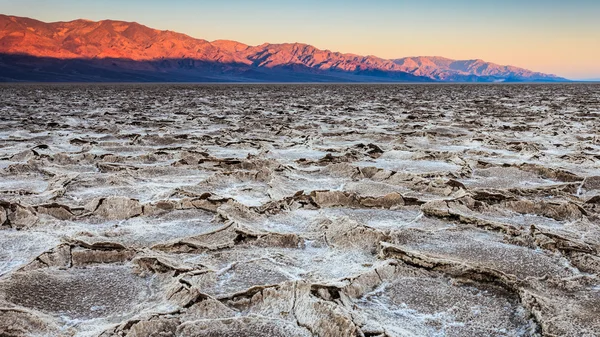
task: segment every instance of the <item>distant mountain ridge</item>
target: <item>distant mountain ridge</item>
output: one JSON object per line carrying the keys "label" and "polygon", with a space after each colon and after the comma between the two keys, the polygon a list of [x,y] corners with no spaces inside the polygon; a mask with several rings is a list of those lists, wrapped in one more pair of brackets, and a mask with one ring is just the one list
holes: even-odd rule
{"label": "distant mountain ridge", "polygon": [[461,81],[473,76],[503,79],[507,79],[511,78],[515,79],[532,80],[556,79],[556,75],[550,75],[512,66],[504,66],[484,61],[480,59],[470,60],[454,60],[441,57],[408,57],[394,60],[393,61],[397,64],[402,66],[403,71],[419,76],[424,76],[443,81]]}
{"label": "distant mountain ridge", "polygon": [[137,23],[108,20],[100,21],[78,20],[67,22],[47,23],[32,19],[12,16],[0,15],[0,80],[9,81],[52,81],[192,81],[337,82],[433,82],[437,81],[456,82],[537,81],[550,82],[567,80],[559,77],[510,66],[502,66],[480,60],[453,60],[440,57],[412,57],[390,60],[372,56],[364,56],[321,50],[310,45],[299,43],[267,44],[251,46],[235,41],[219,40],[210,42],[174,32],[156,30]]}

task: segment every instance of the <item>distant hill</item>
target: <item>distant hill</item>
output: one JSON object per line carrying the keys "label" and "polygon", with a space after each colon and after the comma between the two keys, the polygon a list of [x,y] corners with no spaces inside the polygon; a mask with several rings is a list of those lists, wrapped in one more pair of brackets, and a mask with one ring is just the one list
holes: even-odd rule
{"label": "distant hill", "polygon": [[0,15],[0,81],[152,81],[211,82],[215,81],[238,82],[250,81],[269,82],[481,82],[515,81],[554,82],[567,80],[559,77],[510,66],[502,66],[480,60],[452,60],[440,57],[414,57],[389,60],[376,57],[341,53],[318,49],[310,45],[298,43],[249,45],[233,41],[219,40],[210,42],[174,32],[156,30],[137,23],[107,20],[97,22],[85,20],[47,23],[28,18]]}
{"label": "distant hill", "polygon": [[477,59],[473,60],[454,60],[441,57],[408,57],[394,60],[395,63],[401,66],[401,70],[417,76],[423,76],[440,81],[475,81],[479,80],[490,81],[559,81],[566,79],[552,75],[535,72],[525,69],[512,66],[503,66]]}

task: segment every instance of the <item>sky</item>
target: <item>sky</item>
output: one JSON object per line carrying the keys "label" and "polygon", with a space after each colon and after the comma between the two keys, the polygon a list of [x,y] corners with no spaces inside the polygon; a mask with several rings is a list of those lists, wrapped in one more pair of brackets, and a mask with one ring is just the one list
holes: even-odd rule
{"label": "sky", "polygon": [[322,49],[388,58],[398,58],[410,56],[442,56],[455,59],[479,59],[505,65],[512,65],[574,79],[600,78],[600,0],[477,0],[373,0],[367,1],[345,0],[295,0],[217,0],[162,0],[0,0],[0,13],[28,17],[48,22],[72,20],[82,18],[93,20],[111,19],[137,22],[153,28],[175,31],[206,40],[229,39],[256,46],[263,43],[301,42],[310,44]]}

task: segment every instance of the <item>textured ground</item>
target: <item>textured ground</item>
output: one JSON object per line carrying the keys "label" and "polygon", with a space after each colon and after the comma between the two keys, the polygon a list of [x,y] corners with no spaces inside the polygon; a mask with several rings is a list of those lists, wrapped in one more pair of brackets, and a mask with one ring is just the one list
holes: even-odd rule
{"label": "textured ground", "polygon": [[600,85],[314,85],[250,85],[244,86],[112,85],[0,86],[0,336],[583,336],[600,336]]}

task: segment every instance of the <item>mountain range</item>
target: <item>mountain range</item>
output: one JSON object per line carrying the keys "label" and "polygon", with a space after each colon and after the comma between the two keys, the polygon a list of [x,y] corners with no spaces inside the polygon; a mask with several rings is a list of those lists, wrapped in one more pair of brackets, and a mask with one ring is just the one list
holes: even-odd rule
{"label": "mountain range", "polygon": [[225,40],[209,41],[170,31],[161,31],[133,22],[107,20],[99,21],[80,20],[48,23],[28,18],[0,15],[0,81],[41,81],[192,82],[525,82],[561,82],[567,79],[512,66],[503,66],[477,59],[471,60],[456,60],[440,57],[410,57],[391,59],[335,52],[300,43],[269,44],[251,46],[238,42]]}

